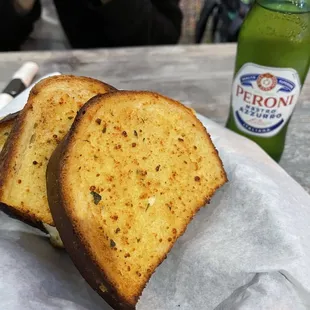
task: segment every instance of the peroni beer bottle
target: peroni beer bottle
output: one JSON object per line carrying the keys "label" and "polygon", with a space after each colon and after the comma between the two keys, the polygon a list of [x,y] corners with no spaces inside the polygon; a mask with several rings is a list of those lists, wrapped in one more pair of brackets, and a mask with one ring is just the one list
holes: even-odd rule
{"label": "peroni beer bottle", "polygon": [[226,127],[255,141],[276,161],[280,160],[284,147],[287,128],[309,68],[310,60],[310,0],[257,0],[243,24],[239,36],[234,79],[232,87],[230,113]]}

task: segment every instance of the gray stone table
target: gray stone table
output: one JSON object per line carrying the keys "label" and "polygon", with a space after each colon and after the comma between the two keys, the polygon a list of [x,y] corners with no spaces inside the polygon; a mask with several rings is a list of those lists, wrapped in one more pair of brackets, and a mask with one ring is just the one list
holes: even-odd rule
{"label": "gray stone table", "polygon": [[[224,44],[222,45],[182,45],[166,47],[106,49],[101,50],[60,51],[9,53],[0,53],[0,88],[6,84],[12,74],[24,61],[31,60],[36,61],[40,66],[40,75],[55,71],[95,77],[122,89],[149,90],[154,90],[190,105],[198,112],[221,124],[225,123],[228,113],[231,86],[236,48],[235,44]],[[308,77],[297,107],[290,123],[284,155],[280,163],[282,167],[310,193],[310,80]]]}

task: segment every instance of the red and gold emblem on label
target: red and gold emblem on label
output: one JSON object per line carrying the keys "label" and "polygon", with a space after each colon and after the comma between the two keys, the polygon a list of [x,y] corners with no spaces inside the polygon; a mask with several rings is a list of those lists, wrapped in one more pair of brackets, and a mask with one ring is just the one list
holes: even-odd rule
{"label": "red and gold emblem on label", "polygon": [[275,88],[277,84],[277,78],[273,75],[269,73],[265,73],[260,75],[259,76],[257,80],[257,84],[259,88],[263,91],[269,91]]}

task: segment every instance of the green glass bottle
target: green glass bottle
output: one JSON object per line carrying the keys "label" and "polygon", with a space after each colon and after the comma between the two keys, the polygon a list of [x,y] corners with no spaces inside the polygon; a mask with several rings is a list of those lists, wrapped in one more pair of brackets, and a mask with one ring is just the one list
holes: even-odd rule
{"label": "green glass bottle", "polygon": [[232,88],[230,112],[226,127],[253,140],[263,148],[274,160],[279,161],[284,149],[287,128],[292,114],[309,69],[310,61],[310,0],[257,0],[243,23],[239,36],[234,79]]}

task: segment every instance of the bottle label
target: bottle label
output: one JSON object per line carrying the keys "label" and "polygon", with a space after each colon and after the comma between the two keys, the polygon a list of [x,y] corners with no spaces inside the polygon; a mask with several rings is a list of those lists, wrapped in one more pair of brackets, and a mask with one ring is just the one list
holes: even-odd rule
{"label": "bottle label", "polygon": [[234,80],[232,88],[232,106],[235,122],[240,130],[250,135],[264,137],[271,137],[277,134],[288,121],[293,111],[299,96],[301,87],[299,76],[296,70],[289,68],[276,68],[260,66],[253,63],[246,63],[238,72]]}

